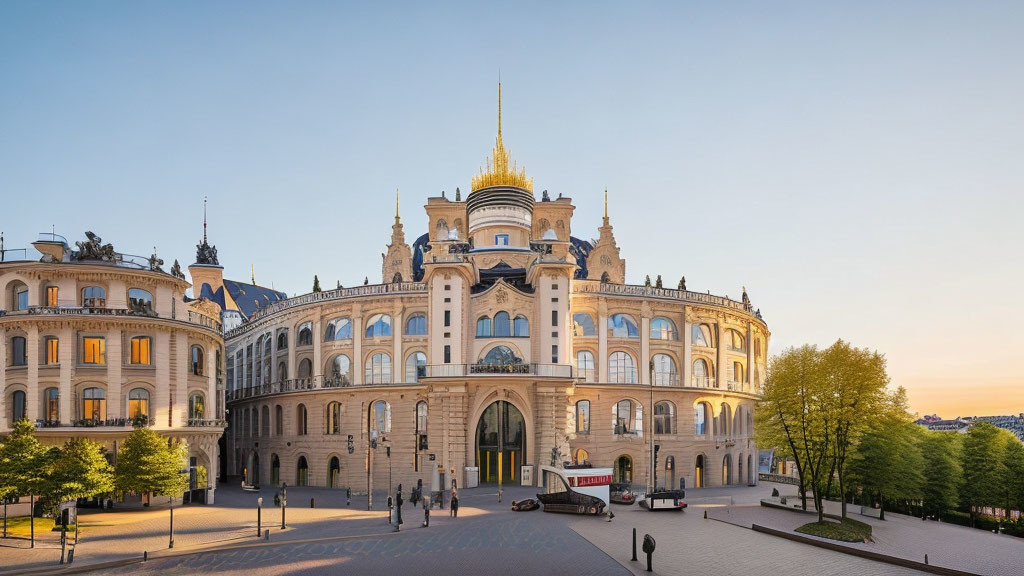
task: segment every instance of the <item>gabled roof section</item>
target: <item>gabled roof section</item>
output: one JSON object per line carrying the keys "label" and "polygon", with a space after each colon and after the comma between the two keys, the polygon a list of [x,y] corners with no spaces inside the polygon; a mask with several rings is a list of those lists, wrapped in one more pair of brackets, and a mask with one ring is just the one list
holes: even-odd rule
{"label": "gabled roof section", "polygon": [[285,293],[253,284],[245,283],[225,279],[223,284],[243,315],[248,318],[259,309],[288,297]]}

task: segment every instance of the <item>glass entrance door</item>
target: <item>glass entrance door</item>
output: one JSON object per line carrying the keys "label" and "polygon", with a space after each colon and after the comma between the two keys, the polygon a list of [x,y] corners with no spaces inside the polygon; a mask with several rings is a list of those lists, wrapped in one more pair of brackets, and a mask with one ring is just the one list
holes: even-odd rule
{"label": "glass entrance door", "polygon": [[478,422],[476,438],[476,463],[480,470],[480,483],[497,483],[500,475],[502,483],[513,483],[519,480],[519,468],[524,462],[526,443],[525,421],[520,411],[511,403],[504,401],[497,401],[487,407]]}

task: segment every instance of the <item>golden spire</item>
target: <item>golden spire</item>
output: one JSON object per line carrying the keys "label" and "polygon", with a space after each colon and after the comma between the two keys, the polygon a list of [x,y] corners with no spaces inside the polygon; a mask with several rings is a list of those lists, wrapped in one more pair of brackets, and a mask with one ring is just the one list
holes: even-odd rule
{"label": "golden spire", "polygon": [[501,85],[499,80],[498,89],[498,130],[495,147],[492,151],[492,156],[487,161],[486,171],[482,168],[480,174],[472,178],[472,191],[493,186],[510,186],[524,189],[532,192],[532,178],[528,178],[525,173],[525,169],[517,166],[513,161],[510,166],[509,154],[503,144],[501,114]]}
{"label": "golden spire", "polygon": [[604,218],[607,219],[608,217],[608,192],[607,188],[605,188],[604,195]]}
{"label": "golden spire", "polygon": [[397,187],[396,189],[396,208],[395,217],[397,221],[399,218],[399,191]]}

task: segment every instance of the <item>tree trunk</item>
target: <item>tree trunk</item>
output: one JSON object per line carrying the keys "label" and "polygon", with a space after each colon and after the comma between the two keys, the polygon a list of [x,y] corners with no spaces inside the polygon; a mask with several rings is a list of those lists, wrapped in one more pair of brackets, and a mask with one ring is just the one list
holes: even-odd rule
{"label": "tree trunk", "polygon": [[815,505],[817,510],[818,516],[818,522],[823,522],[824,518],[823,501],[824,499],[820,491],[816,490],[815,489],[814,494]]}
{"label": "tree trunk", "polygon": [[806,498],[806,488],[801,478],[801,482],[799,486],[799,491],[800,493],[802,510],[805,512],[807,511]]}
{"label": "tree trunk", "polygon": [[839,490],[841,501],[841,518],[846,520],[847,516],[847,502],[845,490],[845,486],[842,474],[839,474]]}

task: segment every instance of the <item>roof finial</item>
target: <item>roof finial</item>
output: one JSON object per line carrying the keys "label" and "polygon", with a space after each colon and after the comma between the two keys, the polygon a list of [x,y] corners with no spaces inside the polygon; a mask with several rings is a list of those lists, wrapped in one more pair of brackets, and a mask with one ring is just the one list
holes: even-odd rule
{"label": "roof finial", "polygon": [[400,189],[396,188],[396,209],[395,216],[396,220],[399,219],[399,190]]}
{"label": "roof finial", "polygon": [[502,135],[502,122],[501,99],[501,92],[500,71],[499,71],[498,94],[498,139],[500,142]]}
{"label": "roof finial", "polygon": [[203,244],[207,244],[207,198],[204,194],[204,209],[203,232]]}
{"label": "roof finial", "polygon": [[251,284],[255,285],[254,270],[254,264],[252,264],[251,267]]}
{"label": "roof finial", "polygon": [[608,218],[608,192],[607,188],[605,188],[604,195],[604,219],[607,220]]}

